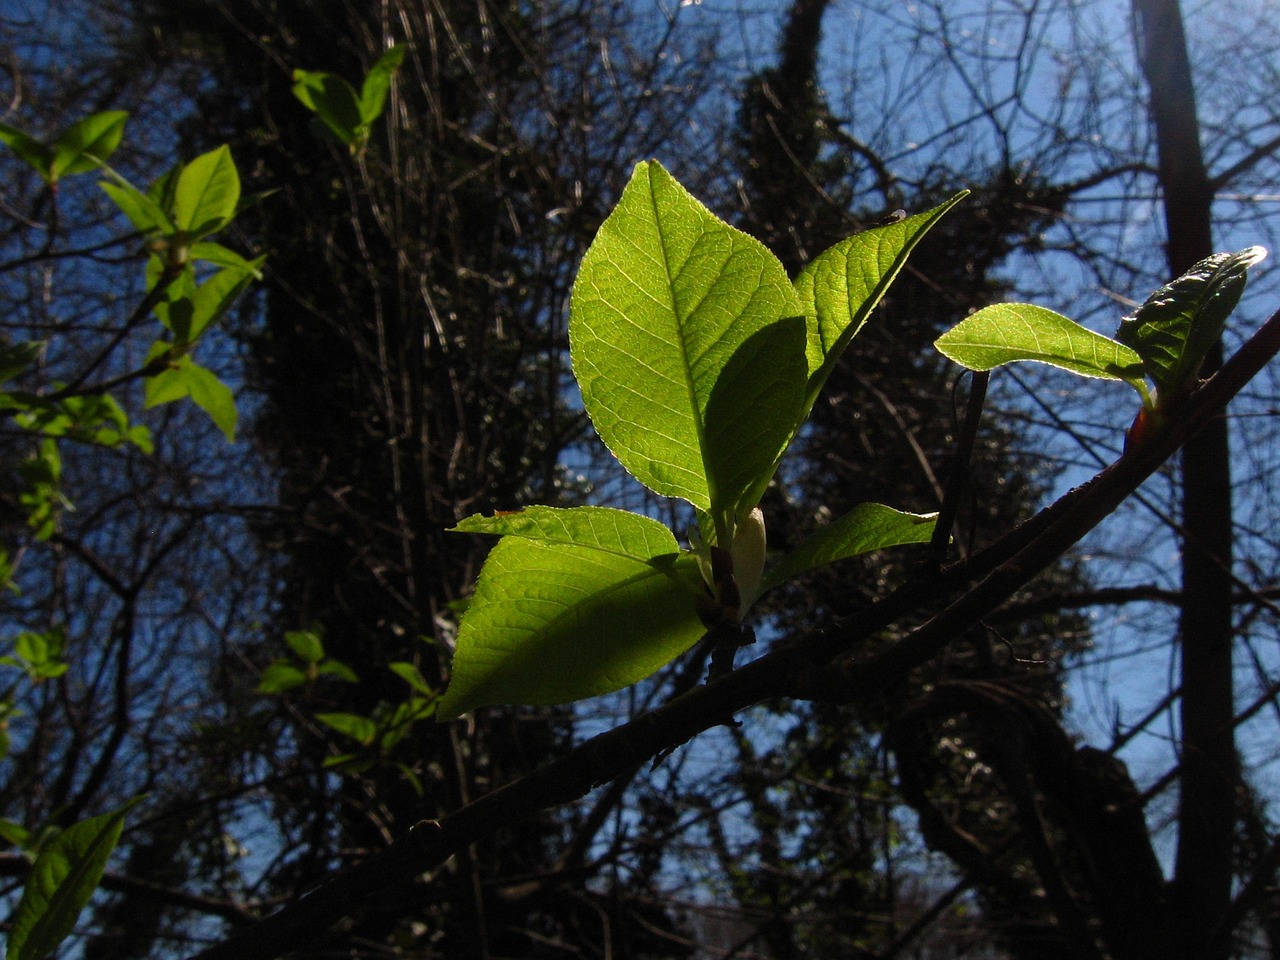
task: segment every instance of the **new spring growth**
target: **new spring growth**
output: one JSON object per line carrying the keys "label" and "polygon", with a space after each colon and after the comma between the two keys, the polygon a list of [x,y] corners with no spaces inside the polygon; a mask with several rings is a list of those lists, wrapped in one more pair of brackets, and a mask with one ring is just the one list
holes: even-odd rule
{"label": "new spring growth", "polygon": [[766,551],[766,530],[762,510],[757,506],[737,525],[730,550],[731,555],[733,576],[738,588],[740,598],[739,613],[740,618],[745,617],[747,611],[758,595],[762,577]]}

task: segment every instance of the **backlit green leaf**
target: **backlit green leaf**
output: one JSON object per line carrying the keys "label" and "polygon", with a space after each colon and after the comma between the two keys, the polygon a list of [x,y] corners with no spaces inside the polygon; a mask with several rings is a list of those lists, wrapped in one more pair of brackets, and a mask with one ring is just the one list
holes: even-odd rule
{"label": "backlit green leaf", "polygon": [[246,262],[244,266],[227,266],[215,273],[198,286],[195,290],[191,305],[191,314],[184,342],[195,342],[210,325],[223,317],[254,278],[265,258],[261,257]]}
{"label": "backlit green leaf", "polygon": [[194,240],[222,229],[234,217],[240,196],[240,181],[229,147],[224,145],[197,158],[184,166],[178,176],[173,196],[173,218],[177,227]]}
{"label": "backlit green leaf", "polygon": [[1034,361],[1048,364],[1089,377],[1129,381],[1142,380],[1142,362],[1138,354],[1128,347],[1093,331],[1049,309],[1028,304],[1006,303],[986,307],[962,321],[935,341],[935,347],[951,360],[971,370],[984,371],[1015,361]]}
{"label": "backlit green leaf", "polygon": [[932,536],[937,514],[909,514],[877,503],[863,503],[813,535],[766,572],[759,592],[772,589],[803,572],[876,550],[894,546],[928,542]]}
{"label": "backlit green leaf", "polygon": [[319,663],[324,657],[324,647],[321,638],[315,631],[310,630],[286,631],[284,639],[291,651],[302,661],[309,664]]}
{"label": "backlit green leaf", "polygon": [[670,530],[659,522],[635,513],[611,508],[595,507],[557,508],[542,506],[531,506],[520,511],[504,511],[488,517],[477,514],[460,521],[451,531],[456,532],[512,536],[554,544],[589,547],[630,559],[649,560],[678,553],[679,547]]}
{"label": "backlit green leaf", "polygon": [[109,111],[90,116],[78,121],[61,134],[54,144],[49,179],[53,181],[65,176],[87,172],[101,167],[121,142],[128,113],[123,111]]}
{"label": "backlit green leaf", "polygon": [[419,670],[414,664],[404,661],[399,661],[388,664],[389,669],[411,686],[416,692],[426,695],[432,695],[434,692]]}
{"label": "backlit green leaf", "polygon": [[1117,339],[1135,350],[1141,357],[1147,374],[1157,386],[1159,397],[1165,401],[1172,400],[1193,386],[1206,355],[1219,336],[1227,318],[1238,302],[1247,282],[1247,269],[1266,257],[1266,250],[1258,245],[1235,253],[1219,253],[1199,262],[1182,276],[1154,292],[1134,314],[1121,322]]}
{"label": "backlit green leaf", "polygon": [[863,326],[905,264],[911,252],[929,230],[969,192],[964,191],[935,208],[900,221],[868,230],[840,242],[817,256],[796,278],[795,287],[806,318],[808,378],[805,411],[810,409],[843,351]]}
{"label": "backlit green leaf", "polygon": [[[770,376],[770,384],[721,388],[726,409],[754,393],[765,408],[719,410],[714,430],[708,427],[708,407],[722,374],[742,345],[773,323],[801,312],[783,267],[758,241],[718,220],[654,161],[638,164],[620,202],[603,225],[585,257],[574,288],[570,324],[571,357],[586,408],[602,440],[634,477],[659,494],[681,498],[721,516],[732,510],[743,489],[742,472],[723,470],[737,456],[758,456],[761,463],[777,452],[746,453],[766,435],[772,448],[773,424],[789,421],[793,430],[797,413],[772,408],[790,406],[789,390]],[[738,363],[755,375],[765,375],[756,340],[751,353]],[[779,355],[774,361],[785,367],[795,362]]]}
{"label": "backlit green leaf", "polygon": [[189,255],[194,260],[202,260],[216,265],[250,273],[254,279],[261,280],[263,276],[260,268],[265,261],[265,256],[250,260],[230,249],[212,241],[202,241],[189,245]]}
{"label": "backlit green leaf", "polygon": [[294,82],[292,90],[296,98],[316,114],[326,128],[344,144],[353,145],[363,124],[360,97],[348,81],[333,74],[295,70],[293,76]]}
{"label": "backlit green leaf", "polygon": [[139,232],[148,233],[155,231],[173,233],[174,226],[160,204],[152,197],[139,191],[126,181],[118,177],[113,181],[102,181],[99,185]]}
{"label": "backlit green leaf", "polygon": [[265,694],[280,694],[304,685],[307,681],[307,673],[295,665],[285,661],[276,661],[264,668],[257,687],[258,692]]}
{"label": "backlit green leaf", "polygon": [[392,78],[403,62],[406,51],[405,46],[391,46],[370,69],[363,82],[359,100],[359,111],[361,119],[365,125],[372,124],[382,113]]}
{"label": "backlit green leaf", "polygon": [[0,142],[4,143],[38,173],[46,182],[50,180],[50,169],[53,153],[49,147],[22,131],[7,124],[0,123]]}
{"label": "backlit green leaf", "polygon": [[[486,561],[459,631],[451,681],[437,712],[438,719],[448,719],[487,703],[551,704],[567,702],[616,690],[645,678],[696,643],[705,631],[694,609],[694,596],[703,590],[696,561],[689,555],[678,555],[674,536],[656,521],[621,511],[593,508],[555,511],[550,508],[532,508],[521,513],[490,518],[488,533],[506,525],[514,532],[498,542]],[[485,518],[470,518],[464,529],[476,529]]]}
{"label": "backlit green leaf", "polygon": [[139,801],[134,800],[118,810],[75,824],[62,832],[42,849],[31,869],[21,900],[13,917],[5,960],[41,960],[54,951],[73,929],[77,917],[96,889],[110,854],[118,842],[127,812]]}
{"label": "backlit green leaf", "polygon": [[238,417],[233,394],[230,388],[212,372],[188,360],[186,371],[191,399],[206,412],[230,442],[234,441]]}
{"label": "backlit green leaf", "polygon": [[[209,370],[196,364],[190,357],[185,355],[177,358],[167,369],[145,381],[144,388],[145,406],[150,408],[189,396],[200,408],[204,410],[229,440],[233,442],[237,423],[237,414],[232,390]],[[165,345],[157,344],[152,350],[163,349]]]}
{"label": "backlit green leaf", "polygon": [[366,746],[371,745],[378,733],[378,727],[373,719],[358,715],[346,713],[318,713],[316,719],[338,732],[343,734]]}

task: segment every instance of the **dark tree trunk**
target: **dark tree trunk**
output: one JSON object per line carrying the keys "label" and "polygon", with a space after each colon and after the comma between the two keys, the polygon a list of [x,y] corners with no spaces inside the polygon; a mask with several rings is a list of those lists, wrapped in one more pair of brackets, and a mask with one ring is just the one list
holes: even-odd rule
{"label": "dark tree trunk", "polygon": [[[1232,518],[1228,423],[1222,416],[1187,444],[1183,452],[1183,603],[1180,624],[1182,650],[1181,699],[1182,746],[1179,832],[1172,905],[1179,955],[1204,960],[1227,957],[1226,939],[1216,936],[1230,907],[1238,767],[1233,732],[1232,629],[1231,586]],[[1212,187],[1201,154],[1195,96],[1180,8],[1176,0],[1134,0],[1139,57],[1151,91],[1150,111],[1155,127],[1168,234],[1168,262],[1174,277],[1213,252],[1211,234]],[[1206,373],[1222,363],[1220,343],[1206,360]]]}

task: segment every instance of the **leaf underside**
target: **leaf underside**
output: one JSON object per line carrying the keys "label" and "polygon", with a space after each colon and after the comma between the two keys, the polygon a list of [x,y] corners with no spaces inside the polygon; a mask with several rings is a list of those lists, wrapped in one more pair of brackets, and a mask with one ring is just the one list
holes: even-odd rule
{"label": "leaf underside", "polygon": [[[801,312],[783,267],[759,242],[717,219],[655,162],[639,163],[619,202],[586,255],[574,287],[570,326],[571,357],[585,406],[602,440],[631,474],[658,494],[682,498],[703,510],[730,511],[741,496],[744,473],[767,469],[794,429],[799,410],[777,364],[758,363],[760,340],[749,357],[737,360],[738,350],[772,324]],[[756,395],[750,413],[736,408],[709,425],[709,407],[723,372],[734,361],[768,383],[741,388]],[[746,456],[771,462],[724,476],[725,463]],[[773,350],[796,349],[778,341]],[[795,362],[782,357],[783,371]]]}
{"label": "leaf underside", "polygon": [[1127,346],[1088,329],[1060,314],[1039,306],[1012,303],[993,305],[978,311],[949,330],[935,341],[935,347],[951,360],[971,370],[986,371],[1010,362],[1029,361],[1045,363],[1089,377],[1120,380],[1140,379],[1142,375],[1142,358]]}
{"label": "leaf underside", "polygon": [[857,506],[810,537],[766,572],[760,588],[760,593],[772,589],[806,571],[829,565],[838,561],[889,547],[928,542],[932,537],[937,514],[915,514],[903,512],[877,503],[864,503]]}
{"label": "leaf underside", "polygon": [[438,707],[437,719],[448,720],[481,705],[501,703],[555,704],[611,692],[643,679],[695,644],[705,631],[695,611],[694,596],[702,587],[696,563],[689,554],[680,555],[673,535],[659,522],[623,511],[591,507],[562,510],[541,506],[518,513],[467,519],[456,530],[506,534],[488,556],[459,631],[450,685]]}

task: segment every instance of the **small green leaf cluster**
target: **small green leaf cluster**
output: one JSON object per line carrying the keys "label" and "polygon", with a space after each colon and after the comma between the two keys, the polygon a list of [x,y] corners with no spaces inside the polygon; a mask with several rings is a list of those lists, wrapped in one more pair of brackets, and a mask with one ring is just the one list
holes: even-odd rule
{"label": "small green leaf cluster", "polygon": [[144,194],[108,168],[111,179],[100,184],[146,240],[149,253],[146,268],[148,304],[168,334],[154,343],[146,355],[145,403],[148,409],[187,397],[207,413],[229,440],[234,440],[237,414],[231,389],[190,355],[195,344],[214,322],[222,318],[253,279],[260,279],[264,257],[248,259],[206,238],[228,226],[243,207],[239,175],[228,148],[224,145],[168,172]]}
{"label": "small green leaf cluster", "polygon": [[326,657],[322,637],[318,630],[286,631],[284,639],[293,657],[289,658],[277,658],[263,670],[257,688],[259,693],[270,695],[281,695],[300,688],[311,688],[321,677],[331,677],[342,682],[357,683],[359,678],[347,665],[335,659]]}
{"label": "small green leaf cluster", "polygon": [[319,129],[347,147],[353,156],[360,154],[368,143],[373,124],[383,112],[393,76],[402,64],[406,51],[405,46],[391,46],[379,59],[364,78],[359,93],[346,79],[329,73],[294,70],[292,90],[297,99],[316,115]]}
{"label": "small green leaf cluster", "polygon": [[[8,387],[38,362],[45,345],[39,342],[0,343],[0,410],[16,418],[19,425],[46,437],[64,437],[111,446],[127,441],[149,451],[151,439],[145,428],[131,426],[118,403],[107,394],[108,387],[135,377],[144,378],[146,406],[152,407],[188,396],[233,440],[237,416],[230,388],[190,356],[198,339],[227,312],[252,280],[261,278],[262,257],[249,260],[208,238],[228,226],[243,207],[239,176],[228,147],[221,147],[169,171],[144,193],[106,164],[122,140],[127,113],[110,111],[83,118],[46,144],[9,125],[0,124],[0,139],[33,168],[53,190],[65,176],[101,171],[107,176],[99,185],[147,242],[146,293],[138,314],[153,313],[167,331],[151,348],[141,369],[104,386],[62,385],[43,395]],[[48,511],[41,509],[37,526],[47,531]]]}
{"label": "small green leaf cluster", "polygon": [[758,504],[842,353],[866,322],[918,242],[963,194],[928,212],[858,234],[819,255],[794,282],[764,245],[714,216],[656,162],[641,162],[584,258],[573,291],[569,331],[571,360],[584,405],[599,436],[625,469],[654,493],[687,501],[697,517],[685,549],[664,525],[648,517],[603,507],[543,508],[463,519],[455,531],[499,535],[460,625],[451,681],[436,715],[443,720],[491,703],[560,703],[609,692],[643,679],[708,635],[745,639],[742,619],[758,596],[801,572],[875,549],[930,540],[934,518],[865,503],[768,568],[764,521]]}
{"label": "small green leaf cluster", "polygon": [[0,656],[0,666],[17,673],[16,679],[11,672],[0,693],[0,760],[7,756],[11,745],[9,730],[10,719],[23,713],[18,706],[23,686],[34,687],[65,674],[70,667],[66,659],[66,633],[59,626],[44,631],[20,631],[7,645],[8,651]]}
{"label": "small green leaf cluster", "polygon": [[[341,712],[317,712],[314,717],[323,725],[358,744],[361,749],[328,757],[323,765],[327,768],[339,768],[346,773],[361,773],[380,758],[388,756],[396,745],[408,734],[413,724],[432,716],[438,695],[422,675],[417,666],[407,660],[389,663],[388,668],[409,686],[407,699],[394,704],[382,704],[370,716]],[[257,689],[262,694],[280,696],[300,692],[309,694],[323,677],[353,684],[360,680],[346,664],[326,655],[322,636],[318,629],[286,632],[284,640],[293,656],[275,660],[263,670]],[[406,765],[398,765],[408,780],[421,792],[416,774]]]}
{"label": "small green leaf cluster", "polygon": [[987,371],[1011,362],[1030,361],[1045,363],[1086,377],[1126,381],[1139,393],[1143,403],[1142,423],[1167,415],[1195,387],[1203,361],[1220,336],[1226,320],[1244,292],[1248,269],[1266,257],[1266,249],[1254,246],[1235,253],[1218,253],[1197,263],[1187,273],[1156,291],[1131,316],[1123,318],[1115,339],[1108,338],[1044,307],[1016,303],[998,304],[981,309],[942,335],[934,344],[941,353],[970,370]]}
{"label": "small green leaf cluster", "polygon": [[[243,209],[239,176],[229,151],[225,146],[172,169],[144,193],[106,164],[122,140],[128,114],[111,110],[82,119],[46,143],[7,124],[0,124],[0,140],[41,177],[53,207],[65,177],[101,171],[105,178],[100,185],[146,243],[146,293],[122,328],[129,333],[153,316],[163,329],[140,367],[106,381],[88,382],[116,344],[87,365],[71,383],[56,383],[42,391],[26,389],[49,344],[39,341],[12,343],[0,339],[0,412],[34,441],[31,453],[16,466],[22,485],[17,497],[37,541],[56,535],[60,513],[71,506],[62,491],[63,444],[70,442],[113,448],[128,444],[150,454],[153,440],[146,426],[133,424],[111,391],[133,380],[142,380],[148,408],[190,395],[230,440],[235,436],[236,412],[231,390],[190,355],[199,340],[228,310],[252,280],[261,278],[262,257],[249,260],[210,239]],[[37,855],[13,920],[6,956],[12,960],[34,960],[48,956],[71,931],[78,913],[93,893],[122,829],[128,806],[59,831],[49,827],[31,832],[13,821],[0,821],[0,837]],[[5,645],[0,666],[18,674],[0,693],[0,756],[9,751],[8,720],[18,713],[24,689],[59,678],[69,669],[64,631],[57,629],[21,632]],[[16,592],[14,563],[0,550],[0,583]]]}

